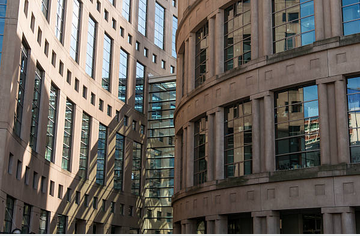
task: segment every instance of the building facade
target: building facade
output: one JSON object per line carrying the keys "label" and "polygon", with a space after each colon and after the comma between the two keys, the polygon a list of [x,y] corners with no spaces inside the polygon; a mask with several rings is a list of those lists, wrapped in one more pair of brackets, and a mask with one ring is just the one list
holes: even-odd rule
{"label": "building facade", "polygon": [[[0,86],[1,101],[0,106],[0,231],[9,233],[16,229],[26,233],[141,233],[144,225],[147,139],[149,77],[175,74],[176,69],[175,34],[177,23],[177,2],[164,0],[16,0],[0,0],[0,39],[1,43]],[[173,227],[166,227],[170,232]]]}
{"label": "building facade", "polygon": [[177,35],[177,100],[175,114],[175,188],[172,203],[174,211],[174,233],[360,233],[359,164],[358,113],[360,109],[360,65],[357,58],[360,51],[360,18],[358,1],[322,0],[252,0],[220,1],[191,0],[179,2],[179,23]]}

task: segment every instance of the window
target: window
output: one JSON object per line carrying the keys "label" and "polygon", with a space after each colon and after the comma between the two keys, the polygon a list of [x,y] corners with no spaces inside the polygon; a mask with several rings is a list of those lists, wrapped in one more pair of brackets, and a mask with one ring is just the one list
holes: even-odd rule
{"label": "window", "polygon": [[13,169],[14,157],[12,153],[9,154],[8,169],[8,173],[11,174],[12,174]]}
{"label": "window", "polygon": [[26,167],[25,172],[25,182],[24,180],[25,184],[25,185],[29,185],[30,179],[30,169],[27,165]]}
{"label": "window", "polygon": [[22,163],[19,159],[17,163],[16,175],[16,179],[20,180],[21,179],[22,169]]}
{"label": "window", "polygon": [[111,67],[111,60],[112,54],[111,56],[112,46],[112,40],[106,33],[104,36],[104,44],[103,57],[102,76],[102,86],[105,90],[110,91],[110,79],[111,73],[110,75]]}
{"label": "window", "polygon": [[170,66],[170,73],[173,74],[175,73],[175,67],[174,66]]}
{"label": "window", "polygon": [[111,208],[110,206],[111,209],[111,213],[115,213],[115,202],[111,202]]}
{"label": "window", "polygon": [[99,99],[99,110],[103,111],[103,109],[104,103],[102,99]]}
{"label": "window", "polygon": [[90,195],[86,194],[84,196],[84,203],[85,207],[88,207],[89,205],[89,196]]}
{"label": "window", "polygon": [[22,121],[23,111],[24,102],[25,90],[25,86],[27,74],[28,53],[28,49],[23,42],[22,47],[22,51],[20,65],[20,77],[18,81],[18,91],[16,99],[16,107],[14,117],[14,133],[20,138]]}
{"label": "window", "polygon": [[67,218],[66,216],[59,214],[57,216],[57,225],[56,234],[66,234]]}
{"label": "window", "polygon": [[172,6],[175,7],[176,7],[176,0],[172,0]]}
{"label": "window", "polygon": [[62,77],[63,75],[64,65],[62,61],[60,59],[59,64],[59,73]]}
{"label": "window", "polygon": [[104,185],[105,164],[106,160],[107,150],[106,152],[107,142],[107,127],[100,123],[99,126],[99,135],[98,142],[97,161],[96,181],[97,184]]}
{"label": "window", "polygon": [[34,89],[32,105],[32,114],[31,118],[32,118],[31,122],[30,135],[30,147],[34,150],[36,151],[37,145],[38,126],[39,118],[40,103],[41,97],[41,92],[42,82],[44,74],[44,71],[40,68],[39,64],[36,68],[35,73],[35,78]]}
{"label": "window", "polygon": [[97,24],[95,20],[91,17],[89,17],[88,31],[87,48],[86,55],[87,53],[85,72],[92,78],[94,78],[94,68],[95,56],[96,38]]}
{"label": "window", "polygon": [[71,71],[67,70],[67,75],[66,80],[69,85],[71,85],[71,78],[72,74]]}
{"label": "window", "polygon": [[195,140],[194,147],[194,185],[198,185],[206,182],[207,174],[207,158],[206,153],[207,153],[206,149],[207,143],[206,145],[207,139],[207,117],[204,117],[195,122],[194,137],[194,142]]}
{"label": "window", "polygon": [[[33,33],[35,29],[35,17],[33,13],[32,13],[30,25],[30,27],[32,31]],[[5,17],[5,10],[4,12],[4,19]],[[5,25],[5,22],[4,23]]]}
{"label": "window", "polygon": [[139,0],[139,5],[138,22],[138,30],[142,35],[147,36],[147,0]]}
{"label": "window", "polygon": [[131,21],[131,17],[130,13],[131,9],[131,0],[123,0],[122,15],[129,23]]}
{"label": "window", "polygon": [[116,21],[113,17],[112,20],[112,28],[116,30]]}
{"label": "window", "polygon": [[131,185],[131,193],[137,196],[141,195],[140,194],[140,186],[141,170],[142,150],[142,146],[140,143],[134,142],[133,142],[133,155],[132,166]]}
{"label": "window", "polygon": [[359,88],[360,80],[359,76],[354,78],[349,78],[347,81],[347,90],[348,110],[348,114],[349,120],[348,118],[349,131],[351,163],[360,163],[360,125],[358,122],[360,114],[359,115],[360,107],[360,93]]}
{"label": "window", "polygon": [[71,202],[71,197],[72,193],[71,192],[71,188],[67,188],[66,196],[66,200],[67,202]]}
{"label": "window", "polygon": [[165,20],[164,22],[165,16],[165,10],[160,4],[156,2],[155,5],[155,24],[154,41],[155,45],[156,45],[162,49],[164,49],[164,34]]}
{"label": "window", "polygon": [[140,44],[137,40],[135,46],[136,51],[139,51],[140,47]]}
{"label": "window", "polygon": [[148,57],[148,50],[145,46],[144,49],[144,57]]}
{"label": "window", "polygon": [[25,0],[24,5],[24,13],[27,18],[28,12],[28,8],[29,4],[28,0]]}
{"label": "window", "polygon": [[121,134],[116,133],[116,138],[115,155],[114,174],[114,189],[118,190],[122,190],[123,188],[123,178],[124,158],[124,143],[125,141],[124,136],[120,135]]}
{"label": "window", "polygon": [[38,185],[39,179],[38,174],[35,170],[33,173],[33,184],[32,185],[33,189],[37,190],[38,189]]}
{"label": "window", "polygon": [[90,101],[91,99],[91,104],[95,106],[95,102],[96,96],[95,94],[91,92],[91,97]]}
{"label": "window", "polygon": [[58,198],[61,199],[63,198],[63,185],[59,184],[58,187]]}
{"label": "window", "polygon": [[177,57],[176,48],[176,33],[178,24],[178,20],[177,17],[173,16],[172,27],[172,55],[175,59]]}
{"label": "window", "polygon": [[296,169],[316,166],[320,165],[320,145],[319,122],[319,112],[317,86],[312,86],[302,87],[289,89],[285,91],[275,93],[275,129],[276,135],[275,139],[276,147],[276,166],[277,170],[292,169]]}
{"label": "window", "polygon": [[145,68],[141,63],[137,62],[136,67],[136,76],[135,95],[135,110],[140,111],[138,112],[143,112],[144,94],[144,82],[145,72]]}
{"label": "window", "polygon": [[44,53],[46,56],[47,58],[48,56],[49,48],[49,44],[47,40],[45,39]]}
{"label": "window", "polygon": [[74,105],[68,98],[66,101],[65,119],[64,132],[63,148],[62,157],[62,168],[66,170],[70,171],[70,163],[72,152],[71,148],[72,146],[73,127],[74,111],[75,106]]}
{"label": "window", "polygon": [[84,84],[83,87],[83,94],[82,95],[84,99],[87,99],[87,88]]}
{"label": "window", "polygon": [[141,134],[145,134],[145,127],[146,126],[142,125],[140,127],[140,132]]}
{"label": "window", "polygon": [[128,42],[131,46],[132,42],[132,35],[128,34]]}
{"label": "window", "polygon": [[359,13],[360,5],[359,1],[346,1],[342,0],[342,9],[343,25],[344,35],[349,35],[353,34],[358,33],[360,32],[360,15]]}
{"label": "window", "polygon": [[52,181],[50,181],[49,195],[54,196],[54,194],[55,188],[54,190],[55,186],[55,183]]}
{"label": "window", "polygon": [[25,203],[24,202],[23,213],[22,223],[21,232],[23,234],[28,234],[31,232],[29,231],[30,225],[30,218],[31,210],[31,206]]}
{"label": "window", "polygon": [[157,55],[153,54],[152,58],[152,62],[155,63],[157,63]]}
{"label": "window", "polygon": [[164,69],[165,69],[166,65],[166,62],[163,60],[161,60],[161,68]]}
{"label": "window", "polygon": [[99,1],[97,1],[97,11],[100,12],[101,12],[101,2]]}
{"label": "window", "polygon": [[225,108],[225,174],[226,178],[233,177],[237,177],[247,175],[252,173],[252,110],[251,102],[240,102],[236,104]]}
{"label": "window", "polygon": [[96,209],[97,209],[97,203],[98,199],[99,198],[95,197],[93,199],[93,208]]}
{"label": "window", "polygon": [[76,191],[75,200],[75,202],[78,206],[80,203],[80,194],[82,194],[78,191]]}
{"label": "window", "polygon": [[235,68],[244,64],[251,60],[251,21],[250,4],[250,0],[241,0],[232,5],[225,10],[225,24],[224,28],[225,42],[225,70],[229,70]]}
{"label": "window", "polygon": [[46,193],[46,177],[42,176],[41,179],[40,185],[41,183],[40,188],[42,193]]}
{"label": "window", "polygon": [[119,82],[118,95],[118,99],[126,103],[127,84],[128,68],[128,53],[126,52],[121,48],[120,51],[120,58],[119,77]]}
{"label": "window", "polygon": [[79,172],[78,172],[80,177],[84,179],[88,178],[87,177],[88,159],[89,153],[89,149],[90,129],[90,116],[85,113],[83,113],[82,120],[81,136],[80,155]]}
{"label": "window", "polygon": [[75,79],[75,83],[74,87],[75,91],[79,92],[79,81],[76,77]]}
{"label": "window", "polygon": [[42,0],[41,6],[41,10],[46,19],[48,19],[48,13],[49,9],[48,11],[49,5],[49,0]]}
{"label": "window", "polygon": [[124,207],[125,209],[124,204],[120,204],[120,213],[119,211],[120,215],[124,215]]}
{"label": "window", "polygon": [[53,153],[54,149],[55,141],[55,131],[57,124],[56,115],[57,117],[57,102],[58,90],[52,83],[50,91],[49,106],[49,110],[47,128],[46,148],[45,155],[45,159],[52,162],[55,162]]}
{"label": "window", "polygon": [[126,116],[124,116],[124,126],[128,126],[128,117]]}
{"label": "window", "polygon": [[41,46],[42,36],[42,31],[39,26],[38,30],[37,39],[38,44]]}
{"label": "window", "polygon": [[48,211],[44,210],[41,209],[40,214],[39,230],[39,234],[46,234],[48,233],[49,213]]}
{"label": "window", "polygon": [[132,128],[135,132],[136,131],[137,123],[134,119],[132,123]]}
{"label": "window", "polygon": [[207,69],[207,56],[208,58],[207,51],[208,45],[207,41],[208,31],[208,24],[206,21],[206,24],[200,29],[196,32],[196,44],[195,71],[195,88],[199,86],[205,82]]}
{"label": "window", "polygon": [[285,1],[277,0],[273,0],[273,33],[274,53],[276,53],[288,50],[294,48],[313,43],[315,39],[314,6],[314,1],[308,1],[306,0],[295,3],[291,1]]}
{"label": "window", "polygon": [[129,216],[133,216],[133,206],[129,206],[128,210],[128,214]]}
{"label": "window", "polygon": [[102,201],[102,211],[104,211],[105,213],[106,209],[106,201],[104,198]]}
{"label": "window", "polygon": [[54,67],[56,67],[56,54],[53,50],[52,53],[52,58],[51,62]]}
{"label": "window", "polygon": [[107,107],[107,115],[111,117],[112,115],[112,108],[109,104]]}
{"label": "window", "polygon": [[3,230],[5,234],[6,233],[10,234],[12,230],[12,225],[14,213],[14,201],[16,200],[9,196],[8,195],[6,199],[5,216],[4,222],[4,226]]}
{"label": "window", "polygon": [[63,43],[63,39],[64,23],[64,18],[65,4],[65,0],[57,0],[57,9],[56,18],[55,31],[55,35],[61,43]]}
{"label": "window", "polygon": [[81,6],[79,0],[73,0],[73,5],[72,24],[72,28],[70,42],[70,55],[77,63],[79,60],[78,56],[79,44],[79,40],[78,42],[79,36],[80,26]]}
{"label": "window", "polygon": [[120,33],[121,37],[124,37],[124,28],[122,27],[120,27]]}

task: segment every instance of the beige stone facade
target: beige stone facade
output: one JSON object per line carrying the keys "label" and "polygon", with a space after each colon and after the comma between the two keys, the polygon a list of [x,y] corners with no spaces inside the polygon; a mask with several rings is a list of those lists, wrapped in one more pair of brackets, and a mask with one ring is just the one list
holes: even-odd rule
{"label": "beige stone facade", "polygon": [[[360,75],[358,56],[360,49],[359,34],[348,34],[346,10],[340,0],[320,0],[308,1],[306,6],[300,1],[257,0],[243,1],[218,1],[195,0],[179,2],[179,26],[177,36],[178,67],[177,78],[177,107],[175,113],[176,148],[175,165],[175,189],[172,201],[174,212],[174,233],[193,233],[197,232],[220,233],[359,233],[359,174],[352,131],[356,118],[350,117],[350,79]],[[282,142],[280,120],[284,117],[291,124],[285,138],[294,135],[286,152]],[[237,41],[244,44],[237,49],[244,51],[238,54],[238,65],[227,64],[227,60],[235,56],[237,51],[225,52],[225,46]],[[245,17],[234,23],[234,28],[250,32],[251,38],[242,33],[230,39],[230,17]],[[230,128],[230,113],[235,121],[240,120],[238,142],[236,135],[229,142],[229,133],[234,133],[235,127]],[[237,158],[233,151],[237,141],[240,145],[239,165],[228,158]],[[314,106],[306,103],[306,91],[312,88],[315,95],[312,99]],[[277,30],[276,20],[285,25],[285,31]],[[314,40],[309,43],[305,30],[313,34]],[[302,119],[302,126],[291,125],[292,121]],[[245,42],[246,36],[251,43],[251,50]],[[286,99],[284,111],[280,113],[281,105]],[[300,148],[291,145],[301,140]],[[297,5],[297,10],[284,4]],[[237,109],[237,115],[233,115],[233,107]],[[290,98],[281,98],[285,92]],[[302,24],[290,34],[298,23]],[[250,112],[246,114],[245,109],[250,106]],[[197,84],[198,77],[204,82]],[[309,5],[312,10],[304,10]],[[249,147],[252,151],[242,151]],[[205,33],[200,33],[205,26]],[[206,43],[201,42],[205,37]]]}
{"label": "beige stone facade", "polygon": [[[149,76],[157,76],[170,75],[175,72],[176,60],[172,55],[172,30],[173,16],[177,16],[177,6],[170,0],[156,0],[165,9],[164,30],[164,50],[154,45],[155,10],[155,1],[147,0],[146,28],[146,37],[138,31],[139,0],[80,0],[80,12],[78,24],[78,60],[76,61],[70,56],[72,29],[74,22],[74,0],[64,0],[62,20],[62,40],[57,39],[59,19],[58,3],[63,1],[49,1],[47,19],[42,11],[43,0],[7,0],[6,16],[0,68],[0,141],[0,231],[26,228],[24,232],[39,233],[41,229],[48,233],[64,232],[69,233],[119,233],[140,232],[144,208],[144,195],[146,155],[147,99],[147,80]],[[14,114],[16,114],[21,64],[21,45],[25,45],[28,54],[20,134],[16,135],[14,129]],[[36,148],[30,148],[30,137],[32,122],[35,73],[37,67],[42,69],[44,73],[41,88]],[[73,103],[72,121],[71,148],[68,171],[62,168],[66,108],[67,99]],[[114,190],[114,171],[116,152],[116,134],[120,134],[124,139],[122,176],[123,180],[122,189]],[[99,124],[107,126],[103,186],[96,183],[98,167]],[[118,98],[119,78],[120,48],[128,53],[126,104]],[[82,135],[83,113],[90,117],[85,179],[79,177],[80,154],[83,150],[81,141],[87,138]],[[143,93],[143,113],[135,110],[136,65],[138,61],[145,67]],[[88,46],[89,16],[96,22],[94,52],[93,79],[86,72]],[[104,52],[104,36],[105,32],[111,39],[109,77],[109,92],[102,87]],[[140,183],[133,185],[133,142],[141,144],[140,169]],[[51,87],[56,88],[57,94],[54,128],[49,127],[49,100],[52,99]],[[45,156],[49,149],[49,131],[53,135],[52,156],[49,162]],[[130,2],[129,22],[125,19],[122,13],[125,2]],[[24,225],[25,205],[30,206],[30,225]],[[140,196],[132,195],[132,185],[139,188]],[[43,212],[48,214],[41,219]]]}

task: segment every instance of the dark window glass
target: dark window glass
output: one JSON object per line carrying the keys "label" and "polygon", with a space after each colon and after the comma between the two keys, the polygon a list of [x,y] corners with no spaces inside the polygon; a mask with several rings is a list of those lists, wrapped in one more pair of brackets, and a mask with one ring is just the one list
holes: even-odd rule
{"label": "dark window glass", "polygon": [[207,153],[206,149],[207,143],[207,117],[204,117],[195,122],[194,133],[194,185],[198,185],[203,183],[206,182],[207,174]]}

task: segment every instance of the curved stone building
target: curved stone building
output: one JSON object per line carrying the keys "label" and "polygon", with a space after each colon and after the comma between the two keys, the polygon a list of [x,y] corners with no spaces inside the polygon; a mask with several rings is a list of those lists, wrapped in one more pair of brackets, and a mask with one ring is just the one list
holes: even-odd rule
{"label": "curved stone building", "polygon": [[[176,69],[175,34],[177,23],[177,1],[156,0],[0,0],[0,125],[0,232],[11,232],[17,228],[26,233],[130,233],[150,230],[172,232],[172,212],[170,207],[162,216],[159,201],[148,201],[157,205],[148,206],[144,198],[151,197],[148,192],[152,189],[145,174],[149,166],[146,159],[149,104],[148,94],[149,90],[148,77],[161,77],[161,82],[165,82],[163,76],[173,77]],[[150,222],[143,224],[146,207],[154,208],[155,217],[148,216]],[[170,205],[170,195],[164,201]],[[157,221],[159,225],[155,226],[150,221]],[[156,108],[161,112],[162,105]],[[159,177],[158,182],[164,181]]]}
{"label": "curved stone building", "polygon": [[360,232],[360,173],[359,169],[360,155],[359,117],[360,105],[360,65],[358,57],[360,50],[360,18],[358,1],[324,0],[240,0],[232,1],[191,0],[179,2],[179,23],[177,35],[177,107],[175,113],[176,150],[175,171],[175,191],[172,200],[174,211],[174,233],[353,233]]}

